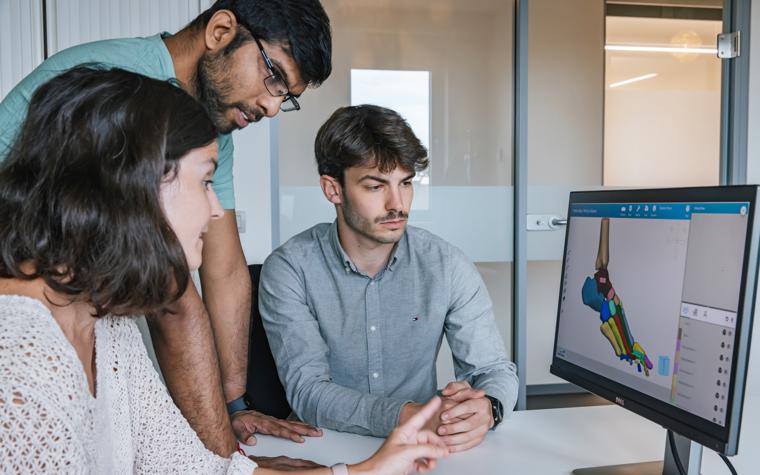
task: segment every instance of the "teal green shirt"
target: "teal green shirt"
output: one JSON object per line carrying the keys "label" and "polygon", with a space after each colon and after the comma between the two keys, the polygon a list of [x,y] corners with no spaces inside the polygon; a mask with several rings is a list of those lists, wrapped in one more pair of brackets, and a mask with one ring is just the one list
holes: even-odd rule
{"label": "teal green shirt", "polygon": [[[79,45],[64,50],[50,57],[27,76],[0,103],[0,161],[4,160],[25,117],[31,97],[38,86],[59,74],[75,66],[89,63],[107,67],[121,68],[160,80],[168,80],[176,77],[171,56],[162,39],[162,35],[158,34],[150,37],[106,40]],[[233,142],[229,134],[220,134],[217,139],[219,148],[219,164],[214,177],[214,189],[224,209],[231,209],[235,208],[233,177]]]}

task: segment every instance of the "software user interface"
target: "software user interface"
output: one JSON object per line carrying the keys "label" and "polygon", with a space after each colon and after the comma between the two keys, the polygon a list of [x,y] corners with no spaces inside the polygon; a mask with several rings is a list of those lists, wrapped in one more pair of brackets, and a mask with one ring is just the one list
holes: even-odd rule
{"label": "software user interface", "polygon": [[572,204],[562,280],[559,323],[556,352],[558,357],[722,426],[726,421],[732,363],[749,208],[749,203],[648,203],[604,203]]}

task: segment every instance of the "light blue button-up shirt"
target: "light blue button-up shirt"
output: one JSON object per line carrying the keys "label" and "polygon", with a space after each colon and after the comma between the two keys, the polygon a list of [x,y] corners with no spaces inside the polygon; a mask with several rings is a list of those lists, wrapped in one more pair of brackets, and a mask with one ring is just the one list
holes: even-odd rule
{"label": "light blue button-up shirt", "polygon": [[460,250],[427,231],[410,226],[397,245],[386,267],[372,278],[357,269],[340,245],[336,223],[316,226],[294,237],[275,251],[264,263],[259,290],[260,311],[281,380],[294,413],[303,421],[321,427],[375,436],[387,436],[398,422],[401,407],[407,402],[425,402],[437,392],[436,358],[445,334],[453,354],[456,377],[500,400],[508,413],[516,403],[518,383],[515,365],[508,359],[494,319],[491,300],[478,271]]}

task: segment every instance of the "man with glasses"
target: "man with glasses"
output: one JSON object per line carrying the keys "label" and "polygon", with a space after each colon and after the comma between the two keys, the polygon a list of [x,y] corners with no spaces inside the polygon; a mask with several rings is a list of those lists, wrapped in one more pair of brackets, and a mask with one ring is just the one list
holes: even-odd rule
{"label": "man with glasses", "polygon": [[318,0],[220,0],[175,35],[164,33],[149,37],[106,40],[72,47],[49,58],[18,84],[0,104],[0,160],[4,159],[24,118],[30,98],[38,86],[71,67],[85,63],[126,69],[151,77],[174,82],[194,96],[203,104],[218,128],[219,163],[213,186],[225,211],[224,217],[210,224],[205,240],[200,278],[204,296],[202,301],[194,285],[190,286],[178,304],[176,314],[149,320],[155,349],[162,371],[174,400],[207,447],[220,455],[227,456],[235,450],[235,433],[242,442],[255,443],[254,433],[264,433],[302,441],[304,436],[320,436],[320,430],[304,424],[275,419],[250,410],[245,396],[251,292],[251,284],[236,226],[232,171],[233,145],[230,133],[264,117],[272,117],[280,111],[295,111],[300,109],[297,99],[307,87],[320,85],[331,73],[331,35],[328,17]]}

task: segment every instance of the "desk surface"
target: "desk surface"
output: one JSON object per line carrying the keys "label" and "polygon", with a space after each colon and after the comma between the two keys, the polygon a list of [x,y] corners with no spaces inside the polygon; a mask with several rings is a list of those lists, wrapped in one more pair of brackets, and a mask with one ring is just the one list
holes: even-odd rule
{"label": "desk surface", "polygon": [[[617,406],[598,406],[575,408],[527,411],[516,412],[493,432],[489,434],[481,445],[466,452],[453,455],[442,461],[433,473],[441,475],[465,474],[526,473],[546,475],[557,474],[568,474],[576,468],[657,460],[662,459],[665,445],[665,431],[661,427]],[[266,436],[259,436],[257,446],[244,448],[250,454],[271,456],[280,455],[308,459],[327,465],[342,462],[352,463],[365,459],[381,445],[381,439],[326,430],[324,437],[308,439],[303,445]],[[740,474],[752,474],[751,466],[760,464],[760,396],[745,400],[744,419],[738,456],[731,459]],[[704,450],[702,475],[729,473],[720,458],[712,451]],[[630,435],[622,438],[623,433]]]}

